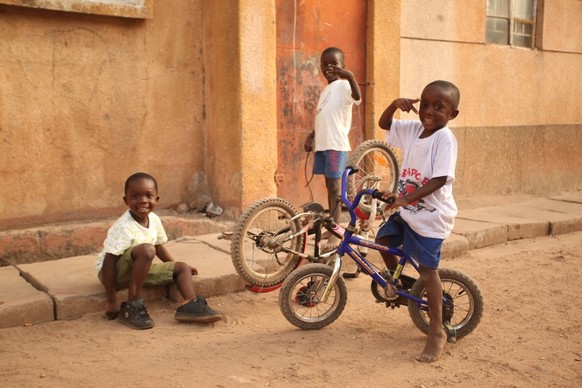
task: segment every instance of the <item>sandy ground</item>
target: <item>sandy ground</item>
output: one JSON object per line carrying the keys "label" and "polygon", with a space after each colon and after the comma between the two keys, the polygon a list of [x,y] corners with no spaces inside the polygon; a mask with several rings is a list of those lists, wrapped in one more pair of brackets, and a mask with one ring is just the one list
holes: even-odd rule
{"label": "sandy ground", "polygon": [[226,319],[213,325],[181,324],[173,320],[173,306],[170,301],[148,306],[156,325],[152,330],[134,331],[114,321],[106,321],[101,314],[91,314],[74,321],[63,321],[0,330],[0,387],[143,386],[174,387],[278,387],[287,386],[318,387],[331,386],[376,387],[393,385],[403,387],[485,386],[504,387],[580,386],[582,379],[582,314],[579,293],[582,288],[582,232],[554,238],[548,237],[519,241],[474,251],[463,257],[445,260],[443,266],[460,269],[470,275],[480,284],[486,304],[483,320],[474,332],[452,345],[447,344],[441,359],[432,365],[422,364],[414,360],[424,345],[424,335],[414,327],[405,308],[392,310],[375,303],[369,289],[369,279],[364,276],[348,281],[348,303],[342,315],[331,325],[319,331],[302,331],[289,324],[281,314],[277,302],[278,292],[259,294],[246,292],[210,298],[210,305],[226,313]]}

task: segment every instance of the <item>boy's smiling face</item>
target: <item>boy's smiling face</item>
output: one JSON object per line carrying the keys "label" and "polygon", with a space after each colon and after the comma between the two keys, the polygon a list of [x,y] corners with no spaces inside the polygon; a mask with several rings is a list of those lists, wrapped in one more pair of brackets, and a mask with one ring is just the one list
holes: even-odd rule
{"label": "boy's smiling face", "polygon": [[423,90],[420,101],[419,117],[425,129],[429,131],[435,131],[444,127],[447,125],[448,121],[453,119],[457,116],[459,112],[453,105],[452,99],[445,89],[437,85],[429,85]]}
{"label": "boy's smiling face", "polygon": [[141,223],[145,222],[150,212],[152,212],[155,208],[159,199],[155,183],[153,180],[146,178],[141,178],[130,182],[129,183],[124,198],[124,202],[128,207],[133,218],[137,221]]}

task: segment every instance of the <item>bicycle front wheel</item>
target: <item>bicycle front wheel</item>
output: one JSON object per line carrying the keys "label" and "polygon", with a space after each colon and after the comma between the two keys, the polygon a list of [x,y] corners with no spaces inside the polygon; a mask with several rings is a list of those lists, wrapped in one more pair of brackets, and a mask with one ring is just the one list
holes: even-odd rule
{"label": "bicycle front wheel", "polygon": [[297,233],[301,227],[299,220],[291,220],[297,213],[294,207],[288,202],[280,198],[266,198],[256,202],[243,213],[235,225],[231,242],[231,258],[234,266],[239,275],[250,285],[264,287],[274,286],[281,283],[298,264],[301,259],[293,252],[303,252],[304,246],[304,234],[290,237]]}
{"label": "bicycle front wheel", "polygon": [[[442,268],[438,270],[443,289],[443,295],[453,302],[453,308],[451,312],[450,321],[451,325],[456,331],[456,337],[460,338],[469,334],[476,328],[482,318],[483,310],[483,298],[480,290],[476,283],[469,277],[458,270]],[[424,333],[428,333],[429,323],[430,322],[427,309],[425,308],[421,309],[419,304],[409,300],[408,303],[409,314],[416,327]],[[418,278],[410,290],[410,294],[419,298],[426,300],[426,291],[425,286],[422,280]]]}
{"label": "bicycle front wheel", "polygon": [[[399,169],[397,160],[393,150],[385,141],[371,139],[363,142],[355,149],[348,161],[348,166],[357,167],[359,171],[349,176],[348,185],[348,195],[352,200],[358,192],[364,189],[376,189],[388,193],[388,192],[395,193],[398,186]],[[364,196],[361,200],[358,207],[364,212],[368,214],[371,212],[372,196]],[[377,205],[383,212],[389,206],[385,203],[381,202]]]}
{"label": "bicycle front wheel", "polygon": [[325,302],[320,301],[333,272],[333,268],[324,264],[315,263],[303,266],[292,272],[283,283],[279,296],[279,305],[282,313],[289,322],[302,329],[311,330],[323,328],[336,320],[342,313],[347,301],[347,291],[344,281],[339,276],[336,281],[329,296]]}

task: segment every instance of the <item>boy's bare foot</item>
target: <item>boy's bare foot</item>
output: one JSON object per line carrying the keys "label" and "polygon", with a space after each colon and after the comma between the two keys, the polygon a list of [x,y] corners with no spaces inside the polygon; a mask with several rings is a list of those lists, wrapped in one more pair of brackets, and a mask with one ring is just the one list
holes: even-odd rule
{"label": "boy's bare foot", "polygon": [[417,359],[418,361],[423,362],[429,363],[437,361],[439,358],[446,342],[447,342],[447,336],[443,329],[436,333],[432,334],[429,332],[425,346],[424,350]]}

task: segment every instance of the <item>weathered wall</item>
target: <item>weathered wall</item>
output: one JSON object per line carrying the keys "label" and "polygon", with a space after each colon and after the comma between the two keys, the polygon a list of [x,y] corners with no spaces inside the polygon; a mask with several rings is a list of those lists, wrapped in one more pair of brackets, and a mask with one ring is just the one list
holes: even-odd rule
{"label": "weathered wall", "polygon": [[386,107],[391,101],[389,96],[397,96],[400,92],[400,71],[401,61],[399,60],[401,53],[400,49],[401,11],[400,0],[373,0],[368,2],[368,19],[366,85],[366,104],[365,109],[366,139],[374,138],[383,139],[385,135],[385,131],[379,128],[377,124],[380,117]]}
{"label": "weathered wall", "polygon": [[[456,189],[458,195],[522,193],[548,194],[565,190],[582,189],[582,154],[576,151],[582,144],[582,111],[576,106],[582,97],[582,74],[575,69],[582,69],[582,58],[578,36],[582,14],[579,1],[545,1],[543,51],[485,44],[486,1],[460,2],[448,0],[426,2],[417,0],[402,2],[401,77],[401,97],[418,97],[426,83],[436,79],[445,79],[454,82],[461,90],[460,115],[449,125],[455,129],[460,145]],[[414,117],[402,113],[401,118]],[[418,16],[419,9],[423,9],[422,16]],[[561,42],[574,40],[579,43]]]}
{"label": "weathered wall", "polygon": [[154,19],[140,20],[43,10],[0,5],[0,189],[0,226],[6,227],[114,214],[122,207],[123,184],[126,177],[137,170],[144,170],[155,175],[160,183],[161,206],[169,206],[189,198],[190,191],[204,183],[204,73],[202,57],[201,1],[168,0],[156,3]]}
{"label": "weathered wall", "polygon": [[275,1],[237,0],[216,0],[211,2],[204,2],[203,9],[204,33],[204,59],[206,76],[207,132],[207,160],[205,165],[212,193],[222,206],[241,209],[260,198],[276,195],[276,187],[273,177],[277,166],[276,75]]}
{"label": "weathered wall", "polygon": [[[159,177],[161,207],[169,207],[207,192],[220,206],[242,209],[255,199],[277,193],[273,177],[277,164],[275,0],[153,1],[153,18],[141,20],[0,5],[0,229],[118,214],[122,207],[122,184],[129,174],[142,169]],[[581,131],[582,111],[576,106],[581,97],[581,1],[571,0],[545,1],[542,50],[513,49],[484,43],[486,1],[369,0],[366,81],[366,137],[383,137],[376,123],[385,106],[398,96],[417,97],[426,83],[439,77],[458,83],[462,93],[459,118],[451,122],[460,143],[457,195],[523,192],[545,194],[582,187]]]}

